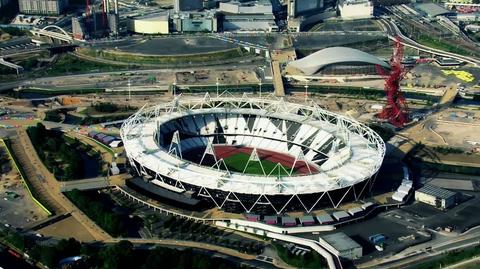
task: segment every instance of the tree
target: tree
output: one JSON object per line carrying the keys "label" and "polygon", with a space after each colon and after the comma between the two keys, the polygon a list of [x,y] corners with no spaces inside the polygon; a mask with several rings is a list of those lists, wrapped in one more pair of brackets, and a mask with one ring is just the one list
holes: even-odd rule
{"label": "tree", "polygon": [[56,247],[56,248],[59,254],[60,252],[61,258],[62,258],[79,255],[80,253],[81,247],[81,243],[76,240],[73,238],[69,238],[68,240],[62,239],[64,240],[59,241]]}
{"label": "tree", "polygon": [[49,151],[55,151],[53,152],[57,151],[58,147],[57,141],[54,138],[50,137],[48,138],[47,139],[46,146]]}
{"label": "tree", "polygon": [[102,269],[126,269],[137,268],[139,264],[136,264],[133,248],[133,244],[125,239],[121,241],[108,247],[104,250],[102,254],[104,262]]}

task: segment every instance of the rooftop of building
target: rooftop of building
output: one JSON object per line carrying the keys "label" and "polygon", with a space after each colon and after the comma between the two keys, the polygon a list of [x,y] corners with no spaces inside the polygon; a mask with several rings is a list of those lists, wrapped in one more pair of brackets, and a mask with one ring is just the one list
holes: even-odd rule
{"label": "rooftop of building", "polygon": [[421,3],[423,4],[418,4],[417,3],[416,8],[425,13],[430,17],[434,17],[442,15],[444,15],[452,13],[452,11],[450,11],[444,8],[437,4],[433,3]]}
{"label": "rooftop of building", "polygon": [[349,63],[357,62],[364,63],[381,66],[385,68],[390,68],[388,63],[370,54],[356,49],[345,47],[330,47],[318,51],[303,58],[295,61],[292,61],[289,65],[299,70],[303,73],[307,75],[313,75],[325,66],[334,64]]}
{"label": "rooftop of building", "polygon": [[444,189],[443,188],[432,185],[426,184],[428,185],[425,185],[421,188],[416,191],[422,193],[429,195],[443,199],[448,199],[456,195],[456,193],[452,191]]}
{"label": "rooftop of building", "polygon": [[167,12],[160,12],[156,13],[152,13],[150,14],[133,16],[133,18],[138,19],[155,21],[160,20],[168,20],[169,18],[169,13]]}
{"label": "rooftop of building", "polygon": [[340,233],[336,233],[323,236],[321,238],[330,245],[337,250],[341,252],[342,251],[348,250],[356,248],[362,248],[359,244],[344,233],[342,232],[338,232]]}

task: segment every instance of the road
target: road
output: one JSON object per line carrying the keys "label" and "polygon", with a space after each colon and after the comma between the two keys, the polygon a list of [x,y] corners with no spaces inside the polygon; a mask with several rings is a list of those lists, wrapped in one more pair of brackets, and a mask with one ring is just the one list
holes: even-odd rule
{"label": "road", "polygon": [[380,269],[401,268],[407,268],[416,265],[420,262],[430,260],[443,254],[455,250],[479,245],[480,239],[480,225],[457,236],[449,237],[441,236],[428,242],[407,248],[403,251],[392,256],[384,259],[371,261],[367,263],[359,265],[358,268],[376,268]]}
{"label": "road", "polygon": [[[129,71],[122,70],[105,72],[91,73],[70,74],[59,76],[55,76],[35,78],[28,78],[17,80],[13,82],[8,82],[0,83],[0,91],[15,88],[22,86],[27,87],[36,87],[57,88],[53,84],[58,81],[65,81],[65,79],[74,79],[79,82],[74,84],[62,85],[62,87],[76,88],[95,87],[101,86],[102,88],[117,87],[119,82],[123,88],[126,84],[119,79],[110,83],[111,82],[104,82],[98,83],[91,80],[96,80],[93,78],[100,78],[105,76],[120,75],[126,72],[133,73],[150,75],[166,73],[183,72],[189,72],[197,70],[205,70],[206,68],[202,66],[198,67],[165,68],[164,68],[158,68],[141,70]],[[232,66],[231,65],[227,66],[223,65],[208,66],[207,69],[212,70],[224,70],[230,68],[236,68],[253,69],[259,65],[257,63],[239,62]],[[162,81],[165,83],[156,85],[154,86],[163,85],[168,85],[173,81]]]}
{"label": "road", "polygon": [[413,40],[403,34],[397,25],[392,21],[385,19],[380,19],[379,22],[389,36],[390,39],[394,39],[395,35],[401,38],[401,43],[409,47],[422,51],[436,55],[444,57],[448,57],[462,61],[472,64],[477,67],[480,66],[480,60],[474,57],[460,55],[433,48],[420,44]]}
{"label": "road", "polygon": [[39,49],[31,40],[30,38],[26,37],[17,37],[6,41],[2,41],[0,44],[0,56],[4,57],[19,53],[24,53],[26,49],[28,51]]}

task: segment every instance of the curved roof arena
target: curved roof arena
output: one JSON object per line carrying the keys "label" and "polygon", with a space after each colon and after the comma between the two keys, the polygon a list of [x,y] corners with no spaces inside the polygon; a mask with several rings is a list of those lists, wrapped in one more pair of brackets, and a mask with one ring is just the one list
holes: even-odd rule
{"label": "curved roof arena", "polygon": [[289,63],[289,66],[293,67],[299,70],[306,75],[312,75],[316,73],[321,69],[328,65],[346,63],[366,63],[374,65],[379,65],[386,68],[390,68],[389,64],[370,54],[356,49],[345,47],[331,47],[320,50],[301,59]]}

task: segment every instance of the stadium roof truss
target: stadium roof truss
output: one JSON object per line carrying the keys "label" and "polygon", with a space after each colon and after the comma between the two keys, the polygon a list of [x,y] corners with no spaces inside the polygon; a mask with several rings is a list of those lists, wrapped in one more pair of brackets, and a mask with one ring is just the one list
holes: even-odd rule
{"label": "stadium roof truss", "polygon": [[[307,212],[312,211],[320,200],[327,199],[336,208],[351,191],[357,200],[375,178],[385,153],[385,144],[373,130],[354,120],[325,110],[312,101],[304,104],[286,102],[283,98],[277,98],[272,95],[265,96],[261,99],[244,94],[241,98],[232,96],[227,91],[218,97],[211,97],[208,93],[202,98],[189,98],[178,95],[171,102],[151,107],[144,106],[123,123],[120,134],[123,140],[129,162],[138,174],[148,175],[147,170],[153,171],[157,180],[164,181],[163,176],[175,180],[175,187],[185,190],[182,182],[199,186],[198,196],[209,197],[217,207],[222,208],[227,200],[233,200],[239,202],[246,212],[250,212],[257,204],[267,200],[277,213],[282,212],[292,200],[297,199]],[[293,166],[291,172],[284,169],[287,176],[274,175],[273,170],[269,173],[264,172],[264,176],[250,175],[230,172],[223,159],[216,157],[211,143],[207,144],[201,160],[208,154],[215,156],[215,165],[209,167],[190,162],[182,158],[179,130],[175,132],[168,148],[162,148],[155,138],[155,129],[159,130],[165,122],[186,116],[195,115],[196,111],[209,111],[227,114],[233,111],[245,111],[250,114],[256,111],[264,116],[293,121],[304,124],[328,126],[334,134],[334,139],[329,142],[331,150],[327,152],[319,152],[326,156],[322,161],[331,158],[337,158],[341,154],[335,150],[342,146],[346,159],[330,165],[327,170],[317,165],[318,173],[313,173],[303,153],[295,157],[295,162],[304,161],[307,165],[310,173],[306,175],[293,175]],[[281,208],[277,208],[268,200],[270,195],[290,195],[288,200]],[[237,194],[259,195],[251,207],[244,204]],[[299,195],[315,193],[318,197],[313,204],[305,204]],[[211,194],[211,190],[220,190],[228,193],[223,201],[216,200]],[[344,195],[338,201],[334,201],[329,192],[337,189],[345,189]],[[368,181],[360,190],[354,188],[356,183]],[[290,127],[283,123],[282,131],[285,135]],[[257,156],[250,155],[249,161],[256,161]]]}

